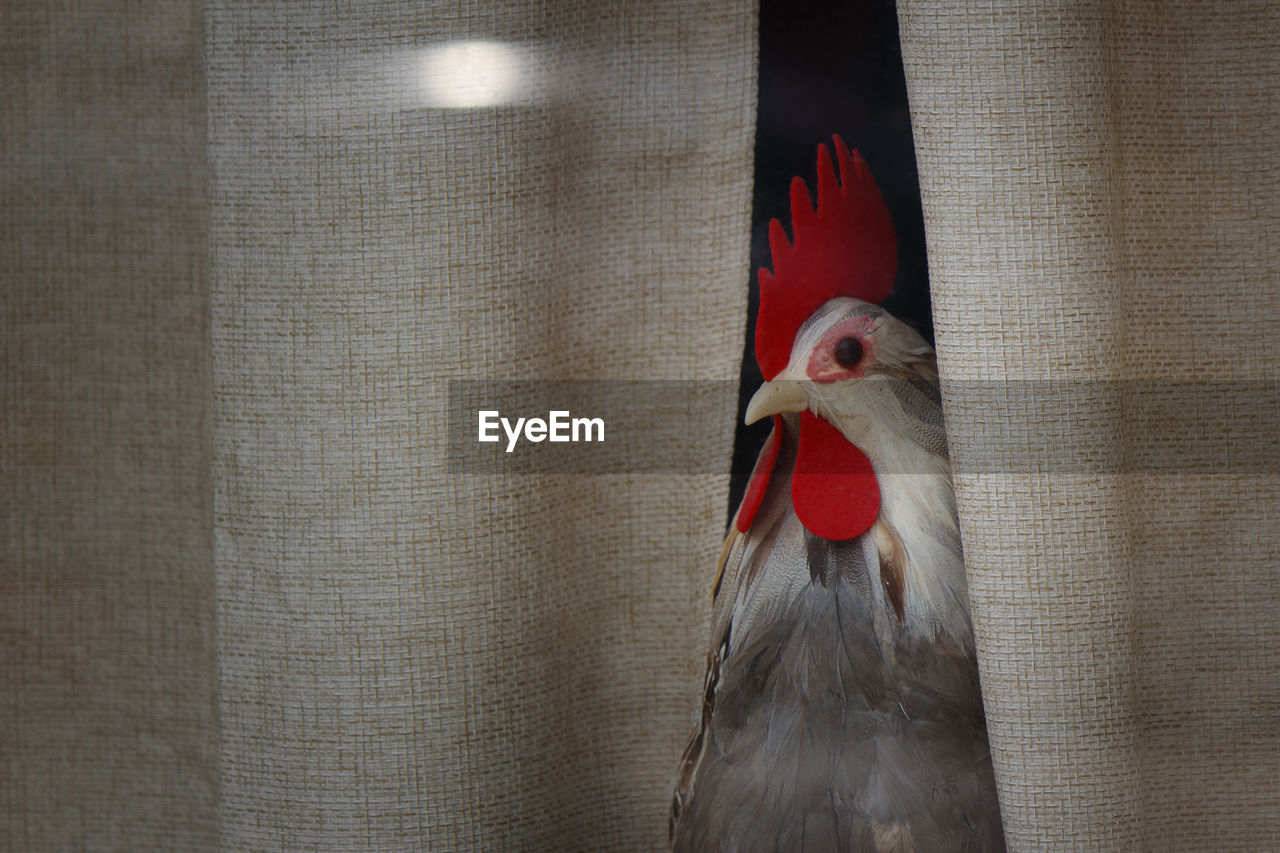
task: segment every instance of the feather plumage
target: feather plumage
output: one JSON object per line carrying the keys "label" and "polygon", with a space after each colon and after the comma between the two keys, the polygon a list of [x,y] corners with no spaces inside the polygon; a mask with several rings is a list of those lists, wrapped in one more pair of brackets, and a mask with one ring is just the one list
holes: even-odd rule
{"label": "feather plumage", "polygon": [[[954,598],[910,608],[911,622],[901,620],[883,579],[886,542],[897,553],[904,582],[927,568],[913,564],[910,552],[930,549],[907,545],[891,523],[882,518],[872,533],[847,541],[824,540],[806,530],[791,508],[790,489],[796,458],[795,417],[780,442],[773,478],[751,531],[731,534],[714,607],[712,647],[701,718],[684,760],[671,822],[674,851],[832,850],[995,851],[1004,849],[966,607],[958,630],[947,618],[928,618],[932,610],[955,606]],[[964,591],[958,537],[943,523],[940,543]],[[889,486],[889,503],[898,502],[897,488]],[[926,424],[938,413],[924,409]]]}
{"label": "feather plumage", "polygon": [[671,841],[675,851],[1002,851],[1004,846],[983,713],[934,352],[915,331],[869,301],[884,298],[893,280],[892,226],[865,164],[836,138],[841,184],[824,146],[818,154],[818,210],[812,210],[803,181],[792,183],[794,246],[776,221],[770,227],[775,271],[761,273],[762,299],[756,349],[769,381],[748,410],[775,416],[775,431],[760,460],[717,567],[710,650],[698,725],[681,762],[671,816]]}

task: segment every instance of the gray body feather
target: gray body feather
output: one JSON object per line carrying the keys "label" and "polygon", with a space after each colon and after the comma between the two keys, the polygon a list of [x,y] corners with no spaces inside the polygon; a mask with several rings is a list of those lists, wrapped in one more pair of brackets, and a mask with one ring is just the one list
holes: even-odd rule
{"label": "gray body feather", "polygon": [[[953,503],[935,510],[948,518],[934,522],[897,512],[898,528],[889,516],[904,500],[893,477],[880,477],[885,509],[875,528],[857,539],[837,543],[812,536],[799,522],[791,505],[790,482],[795,460],[795,433],[786,435],[766,497],[748,534],[731,536],[717,592],[702,718],[682,763],[672,811],[671,838],[674,851],[1003,851],[1004,844],[984,721]],[[908,391],[922,387],[918,380],[890,379],[908,414],[887,437],[862,436],[859,442],[875,463],[888,456],[883,441],[898,441],[945,463],[945,442],[939,447],[941,412],[934,395],[923,403]],[[905,573],[908,584],[905,614],[891,604],[881,574],[888,569]],[[916,564],[886,566],[891,558]],[[959,607],[964,612],[925,617]],[[920,491],[916,482],[900,488]]]}

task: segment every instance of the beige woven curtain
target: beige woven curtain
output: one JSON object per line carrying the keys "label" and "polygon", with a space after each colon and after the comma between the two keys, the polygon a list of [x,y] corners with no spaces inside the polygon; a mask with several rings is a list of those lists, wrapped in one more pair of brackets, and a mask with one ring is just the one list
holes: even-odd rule
{"label": "beige woven curtain", "polygon": [[899,1],[899,16],[923,196],[937,337],[987,711],[1007,835],[1016,850],[1274,850],[1280,847],[1280,403],[1280,239],[1280,99],[1280,6],[1263,2],[968,3]]}
{"label": "beige woven curtain", "polygon": [[212,850],[217,838],[218,724],[210,436],[208,206],[200,9],[195,4],[47,3],[0,3],[0,848],[16,851],[161,849]]}
{"label": "beige woven curtain", "polygon": [[[377,3],[3,4],[0,245],[3,388],[0,846],[6,849],[341,850],[645,850],[663,845],[673,768],[694,716],[709,582],[722,534],[745,312],[755,91],[755,12],[750,3]],[[449,379],[718,379],[723,402],[687,413],[717,457],[702,473],[496,476],[448,469],[446,432]],[[478,61],[491,77],[462,92],[450,71]]]}
{"label": "beige woven curtain", "polygon": [[[448,379],[729,379],[736,375],[745,317],[754,91],[754,16],[749,6],[677,2],[604,7],[591,3],[426,4],[411,2],[300,5],[213,3],[207,31],[212,185],[213,442],[220,679],[222,843],[229,848],[650,849],[662,843],[671,772],[699,678],[691,649],[703,635],[699,596],[719,548],[727,475],[496,476],[449,469]],[[455,60],[432,51],[456,42],[505,45],[527,80],[510,105],[456,109],[438,107]],[[711,409],[702,417],[728,467],[733,419]]]}

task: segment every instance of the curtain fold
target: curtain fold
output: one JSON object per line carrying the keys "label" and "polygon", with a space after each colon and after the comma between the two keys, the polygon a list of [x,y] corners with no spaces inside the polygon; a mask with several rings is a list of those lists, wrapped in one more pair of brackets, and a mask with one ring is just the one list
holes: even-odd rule
{"label": "curtain fold", "polygon": [[1280,17],[1274,5],[1239,3],[958,3],[899,0],[900,24],[923,196],[938,346],[993,755],[1012,850],[1267,850],[1280,834],[1280,534],[1280,469],[1276,450],[1280,315],[1280,184],[1276,183]]}
{"label": "curtain fold", "polygon": [[128,3],[12,2],[0,5],[0,456],[0,847],[9,850],[147,849],[204,850],[216,844],[217,681],[210,464],[208,213],[200,4],[179,2],[144,8]]}
{"label": "curtain fold", "polygon": [[[708,588],[721,537],[728,474],[646,473],[512,475],[471,469],[449,455],[450,380],[703,379],[734,389],[745,319],[756,43],[752,5],[673,2],[620,5],[513,3],[378,3],[212,2],[207,31],[210,119],[215,497],[221,715],[221,833],[225,849],[658,849],[663,843],[673,769],[695,715]],[[711,441],[727,471],[734,429],[731,392],[690,419]],[[478,90],[459,70],[487,81]]]}

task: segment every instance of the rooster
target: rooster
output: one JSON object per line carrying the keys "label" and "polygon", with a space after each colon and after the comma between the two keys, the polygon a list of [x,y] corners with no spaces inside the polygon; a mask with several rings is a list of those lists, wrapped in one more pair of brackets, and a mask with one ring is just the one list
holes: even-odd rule
{"label": "rooster", "polygon": [[747,406],[747,423],[772,415],[774,425],[725,542],[715,581],[711,640],[700,721],[680,763],[669,828],[674,851],[1001,851],[1004,845],[984,719],[934,351],[914,329],[879,307],[896,278],[896,242],[888,211],[863,159],[835,137],[839,179],[825,144],[818,148],[816,212],[803,179],[791,182],[792,242],[776,219],[769,226],[773,271],[760,270],[760,302],[755,347],[766,381]]}

